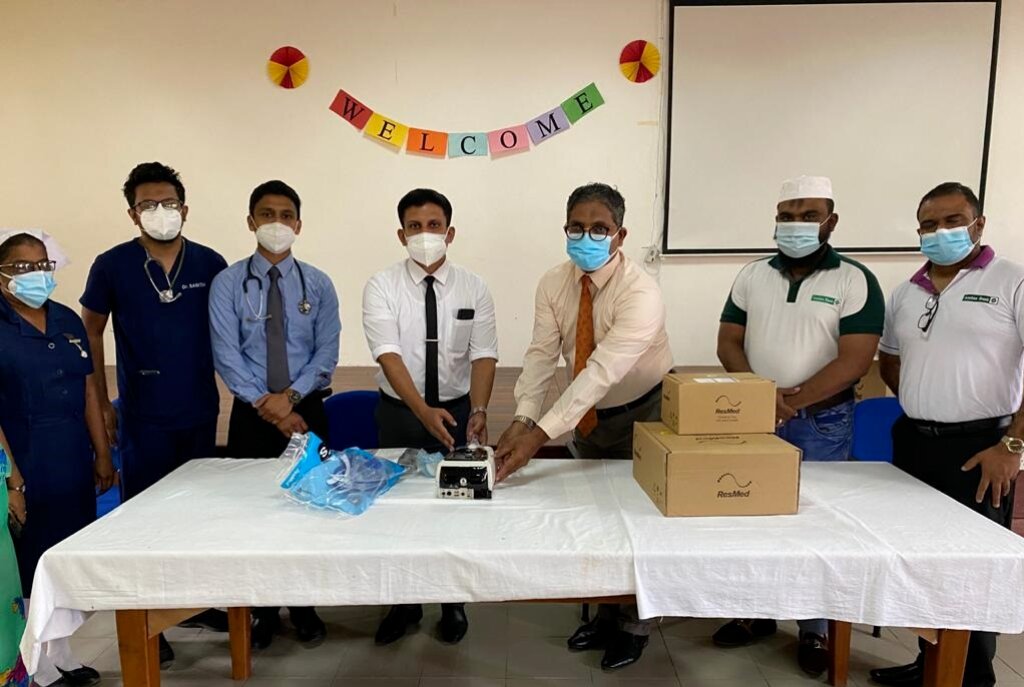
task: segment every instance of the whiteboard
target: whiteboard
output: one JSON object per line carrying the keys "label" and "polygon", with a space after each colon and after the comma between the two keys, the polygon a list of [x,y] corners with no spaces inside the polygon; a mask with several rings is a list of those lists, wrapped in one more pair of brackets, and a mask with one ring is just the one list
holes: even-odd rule
{"label": "whiteboard", "polygon": [[803,174],[831,176],[840,220],[832,244],[854,251],[917,250],[915,212],[921,196],[939,183],[956,179],[979,191],[983,181],[995,23],[997,4],[991,1],[957,2],[878,2],[775,5],[678,5],[672,7],[670,122],[664,242],[666,253],[751,253],[771,251],[776,199],[782,180]]}

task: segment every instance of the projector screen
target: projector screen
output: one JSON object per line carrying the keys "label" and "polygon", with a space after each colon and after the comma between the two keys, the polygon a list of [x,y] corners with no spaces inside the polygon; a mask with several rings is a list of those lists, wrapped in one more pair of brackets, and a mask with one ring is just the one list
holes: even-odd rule
{"label": "projector screen", "polygon": [[759,253],[772,251],[776,199],[782,180],[803,174],[830,176],[840,219],[832,244],[853,253],[917,250],[915,210],[920,196],[939,183],[957,179],[983,194],[999,6],[995,0],[952,2],[884,2],[773,4],[674,0],[671,12],[669,149],[663,251],[670,254]]}

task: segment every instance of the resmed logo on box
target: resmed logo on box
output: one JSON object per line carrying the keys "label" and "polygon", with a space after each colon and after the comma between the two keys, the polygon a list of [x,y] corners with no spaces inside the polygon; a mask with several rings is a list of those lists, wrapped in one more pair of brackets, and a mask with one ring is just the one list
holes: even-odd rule
{"label": "resmed logo on box", "polygon": [[736,488],[728,491],[723,490],[719,490],[717,494],[717,498],[749,498],[751,494],[750,488],[753,482],[749,481],[742,483],[731,471],[723,474],[718,478],[717,483],[722,486],[723,480],[727,481],[724,487],[728,488],[730,480],[734,484]]}
{"label": "resmed logo on box", "polygon": [[726,395],[722,394],[715,400],[716,406],[715,415],[739,415],[741,412],[742,401],[734,402]]}

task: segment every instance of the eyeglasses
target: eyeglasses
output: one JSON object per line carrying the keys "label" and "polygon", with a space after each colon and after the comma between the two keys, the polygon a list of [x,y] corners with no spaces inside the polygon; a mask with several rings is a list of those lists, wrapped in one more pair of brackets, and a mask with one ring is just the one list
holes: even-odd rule
{"label": "eyeglasses", "polygon": [[180,211],[183,206],[182,201],[175,199],[167,199],[159,201],[149,200],[142,201],[133,206],[137,212],[145,212],[155,210],[159,205],[168,210],[176,210]]}
{"label": "eyeglasses", "polygon": [[927,300],[925,305],[926,311],[919,317],[918,326],[922,332],[927,333],[936,315],[939,304],[939,295],[932,295]]}
{"label": "eyeglasses", "polygon": [[582,224],[575,223],[565,225],[563,229],[570,240],[580,240],[585,234],[589,234],[590,238],[595,241],[602,241],[618,233],[619,229],[611,229],[601,224],[595,224],[587,229]]}
{"label": "eyeglasses", "polygon": [[53,272],[56,267],[56,262],[52,260],[43,260],[36,262],[21,261],[5,264],[0,264],[0,270],[16,275],[21,275],[36,271]]}

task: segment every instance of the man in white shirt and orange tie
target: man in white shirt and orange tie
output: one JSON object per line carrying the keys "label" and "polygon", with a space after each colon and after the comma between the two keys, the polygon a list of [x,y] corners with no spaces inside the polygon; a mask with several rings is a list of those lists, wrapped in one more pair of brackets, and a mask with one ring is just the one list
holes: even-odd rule
{"label": "man in white shirt and orange tie", "polygon": [[[497,358],[497,335],[493,300],[483,278],[447,260],[446,253],[455,236],[451,203],[443,194],[431,189],[414,189],[398,202],[398,238],[410,256],[373,276],[365,286],[363,300],[363,326],[371,354],[381,367],[377,377],[381,397],[375,414],[381,448],[418,448],[430,451],[447,451],[470,442],[487,443],[487,409],[493,385]],[[420,604],[395,604],[377,629],[376,644],[391,644],[405,635],[408,628],[423,619]],[[444,603],[437,633],[443,642],[459,643],[469,629],[463,603]]]}
{"label": "man in white shirt and orange tie", "polygon": [[[665,326],[665,308],[660,288],[654,279],[620,250],[628,233],[624,225],[625,203],[621,193],[606,184],[594,183],[576,189],[568,198],[565,231],[568,260],[543,275],[536,291],[533,338],[524,358],[523,370],[515,389],[517,408],[514,421],[500,438],[496,455],[500,481],[524,466],[546,442],[572,430],[571,452],[579,459],[632,459],[633,423],[660,419],[661,381],[674,365]],[[606,649],[601,664],[606,671],[622,668],[640,659],[654,621],[639,620],[636,606],[601,605],[597,619],[580,627],[568,641],[570,650]],[[573,370],[573,381],[548,412],[541,415],[542,404],[556,371],[559,354]]]}

